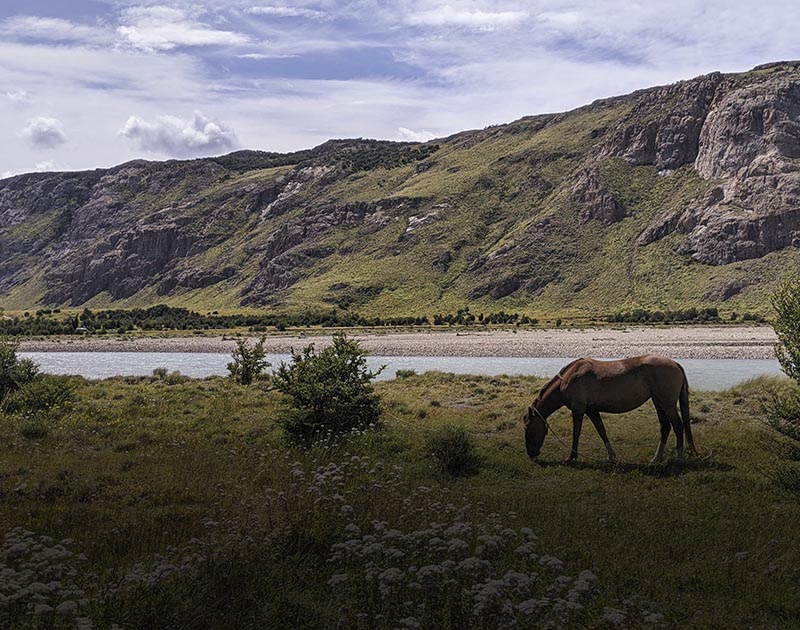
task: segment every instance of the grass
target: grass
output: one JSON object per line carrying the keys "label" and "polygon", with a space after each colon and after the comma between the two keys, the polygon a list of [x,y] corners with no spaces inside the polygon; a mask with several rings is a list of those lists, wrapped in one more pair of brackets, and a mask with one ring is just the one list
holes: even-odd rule
{"label": "grass", "polygon": [[[578,627],[611,627],[614,610],[626,615],[626,627],[795,628],[800,615],[796,586],[800,571],[800,499],[772,482],[770,474],[780,459],[775,440],[762,423],[759,394],[769,382],[763,379],[723,392],[692,392],[694,433],[700,452],[696,459],[648,466],[658,439],[656,416],[648,406],[624,416],[606,416],[606,425],[620,462],[608,465],[602,443],[587,422],[578,465],[563,464],[568,450],[555,436],[568,441],[571,422],[564,410],[556,414],[538,466],[526,460],[520,415],[542,382],[524,377],[476,377],[429,373],[378,384],[384,428],[304,451],[286,446],[280,427],[285,402],[265,384],[243,388],[220,378],[186,382],[144,378],[76,381],[79,401],[72,411],[31,431],[29,418],[0,417],[0,532],[22,527],[38,535],[73,539],[72,548],[88,557],[78,572],[91,601],[80,613],[95,619],[95,627],[273,627],[392,627],[391,614],[427,617],[402,608],[402,601],[413,600],[415,610],[449,611],[451,621],[435,621],[438,628],[471,622],[471,605],[486,604],[486,619],[503,628],[502,615],[476,594],[489,583],[462,581],[458,589],[424,597],[406,585],[365,577],[366,556],[344,556],[330,563],[335,544],[359,545],[347,524],[357,524],[364,536],[379,523],[433,541],[430,522],[471,523],[472,533],[461,537],[479,555],[477,536],[495,536],[494,522],[521,540],[527,527],[537,538],[537,555],[557,557],[575,585],[582,570],[596,575],[591,597],[555,625]],[[482,465],[476,475],[455,479],[442,472],[427,451],[426,437],[448,425],[465,429]],[[560,573],[502,547],[493,561],[499,585],[508,571],[540,571],[544,587]],[[438,561],[418,544],[403,548],[409,559],[396,561],[406,577],[413,563]],[[98,589],[124,579],[128,585],[102,600]],[[5,627],[26,627],[30,617],[4,619]],[[334,575],[347,575],[351,586],[329,586]],[[44,615],[39,628],[63,622],[65,618]],[[557,614],[554,604],[541,610],[541,620]],[[664,616],[649,626],[643,621],[650,613]],[[171,574],[157,573],[167,565],[179,568]]]}

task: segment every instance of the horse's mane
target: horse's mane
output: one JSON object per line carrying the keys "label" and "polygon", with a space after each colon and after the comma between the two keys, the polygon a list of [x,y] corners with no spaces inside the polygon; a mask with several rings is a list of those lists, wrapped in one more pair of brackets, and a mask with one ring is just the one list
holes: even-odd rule
{"label": "horse's mane", "polygon": [[557,375],[556,375],[546,384],[542,388],[538,396],[539,400],[543,397],[545,393],[556,381],[561,380],[563,376],[569,368],[582,359],[576,359],[571,362],[562,368]]}

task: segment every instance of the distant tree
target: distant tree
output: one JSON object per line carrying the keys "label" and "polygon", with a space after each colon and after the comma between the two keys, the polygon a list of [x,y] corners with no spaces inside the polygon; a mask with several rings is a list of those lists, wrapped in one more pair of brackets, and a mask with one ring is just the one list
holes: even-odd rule
{"label": "distant tree", "polygon": [[247,339],[240,339],[236,341],[236,348],[232,353],[232,362],[227,364],[227,368],[233,380],[243,385],[250,385],[255,379],[260,378],[271,364],[265,358],[265,352],[264,347],[265,337],[262,336],[256,343],[250,346]]}

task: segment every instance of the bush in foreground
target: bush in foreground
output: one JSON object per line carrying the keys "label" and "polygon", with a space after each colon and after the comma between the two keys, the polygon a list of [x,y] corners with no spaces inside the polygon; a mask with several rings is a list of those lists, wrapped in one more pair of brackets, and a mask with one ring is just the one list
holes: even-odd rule
{"label": "bush in foreground", "polygon": [[38,415],[60,416],[71,409],[77,398],[72,377],[40,374],[7,397],[3,404],[4,409],[11,413],[26,413]]}
{"label": "bush in foreground", "polygon": [[427,436],[426,443],[426,452],[431,455],[441,470],[451,476],[456,477],[467,476],[477,474],[480,467],[480,461],[474,450],[474,443],[472,437],[463,427],[452,425],[446,425],[437,429]]}
{"label": "bush in foreground", "polygon": [[[790,445],[785,448],[786,460],[776,471],[775,480],[780,484],[795,491],[800,491],[800,467],[795,456],[800,450],[800,392],[796,387],[779,390],[772,390],[764,405],[768,424],[779,433],[791,440]],[[780,341],[775,348],[775,354],[785,374],[794,380],[796,384],[800,384],[800,281],[796,278],[786,279],[772,296],[772,304],[777,315],[773,327]]]}
{"label": "bush in foreground", "polygon": [[18,390],[35,379],[38,373],[38,367],[34,362],[29,359],[19,359],[16,354],[16,344],[4,341],[0,341],[0,404],[4,401],[8,395]]}
{"label": "bush in foreground", "polygon": [[370,382],[382,371],[372,372],[367,369],[365,351],[356,341],[348,339],[344,334],[334,335],[332,345],[318,352],[310,344],[300,353],[292,353],[291,364],[281,363],[274,376],[275,387],[291,399],[293,409],[285,423],[285,428],[291,440],[308,446],[323,435],[331,434],[336,435],[356,429],[364,429],[378,421],[380,401]]}

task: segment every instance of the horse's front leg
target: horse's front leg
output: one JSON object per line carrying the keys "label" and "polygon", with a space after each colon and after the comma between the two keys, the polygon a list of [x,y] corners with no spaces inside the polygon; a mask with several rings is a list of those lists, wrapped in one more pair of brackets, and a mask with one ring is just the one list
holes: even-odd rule
{"label": "horse's front leg", "polygon": [[584,410],[572,409],[573,431],[572,448],[567,460],[568,461],[575,461],[578,457],[578,446],[583,422]]}

